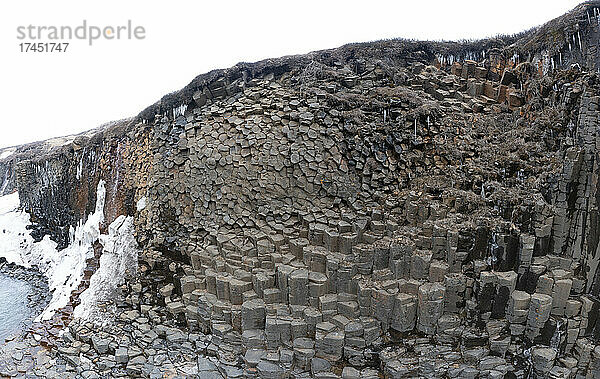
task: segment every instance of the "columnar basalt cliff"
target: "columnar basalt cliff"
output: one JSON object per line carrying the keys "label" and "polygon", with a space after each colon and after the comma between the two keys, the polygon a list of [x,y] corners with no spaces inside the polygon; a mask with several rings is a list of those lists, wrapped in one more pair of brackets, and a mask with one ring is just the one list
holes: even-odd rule
{"label": "columnar basalt cliff", "polygon": [[[84,134],[0,151],[0,195],[18,190],[22,207],[33,216],[32,236],[38,240],[49,234],[64,249],[70,242],[70,230],[94,211],[98,182],[106,181],[105,228],[121,215],[134,216],[135,238],[140,248],[138,272],[122,287],[124,321],[134,320],[155,334],[151,340],[129,341],[124,345],[141,353],[123,357],[122,341],[103,332],[102,345],[88,335],[92,327],[76,320],[63,344],[89,344],[90,349],[59,350],[68,356],[112,356],[114,365],[96,364],[95,371],[106,374],[123,367],[129,375],[150,376],[161,365],[149,350],[155,338],[190,343],[201,354],[219,357],[212,364],[222,375],[256,377],[459,377],[593,377],[600,374],[600,170],[599,166],[600,128],[600,3],[588,2],[542,27],[514,36],[462,43],[387,41],[348,45],[335,49],[235,66],[198,76],[183,90],[168,95],[133,118],[115,122]],[[186,332],[183,336],[165,332],[165,322]],[[205,361],[190,374],[202,376]]]}

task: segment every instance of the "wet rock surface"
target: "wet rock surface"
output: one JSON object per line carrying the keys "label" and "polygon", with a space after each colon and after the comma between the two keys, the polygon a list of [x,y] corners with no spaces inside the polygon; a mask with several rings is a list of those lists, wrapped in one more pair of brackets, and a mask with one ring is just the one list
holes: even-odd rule
{"label": "wet rock surface", "polygon": [[[600,79],[597,74],[600,6],[595,1],[524,35],[464,44],[387,41],[351,45],[307,55],[239,65],[200,76],[181,91],[167,96],[135,117],[77,137],[17,148],[11,161],[22,206],[32,214],[36,239],[48,234],[61,245],[69,244],[69,229],[93,210],[96,185],[101,178],[107,183],[104,229],[120,215],[134,216],[136,242],[140,247],[137,272],[123,286],[111,306],[118,310],[113,320],[95,324],[72,318],[72,308],[89,281],[76,291],[49,340],[35,333],[13,343],[6,358],[6,375],[20,375],[20,361],[49,370],[44,375],[91,377],[258,377],[265,378],[474,377],[593,377],[599,373],[600,303],[598,188]],[[33,355],[47,357],[45,363],[30,362]],[[38,350],[43,341],[50,349]]]}

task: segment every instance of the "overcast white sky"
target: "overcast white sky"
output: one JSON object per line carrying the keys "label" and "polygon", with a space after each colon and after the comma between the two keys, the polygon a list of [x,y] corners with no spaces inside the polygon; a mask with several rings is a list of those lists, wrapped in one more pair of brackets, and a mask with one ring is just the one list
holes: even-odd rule
{"label": "overcast white sky", "polygon": [[[346,43],[397,37],[421,39],[444,39],[481,38],[503,33],[515,33],[543,23],[568,11],[582,1],[576,0],[505,0],[501,2],[474,0],[376,1],[329,1],[325,0],[281,1],[188,1],[110,0],[96,1],[20,0],[2,2],[0,8],[0,148],[88,130],[105,122],[134,115],[167,93],[184,87],[197,75],[213,69],[229,67],[241,61],[250,61],[340,46]],[[20,53],[16,28],[21,25],[80,25],[84,19],[90,24],[105,26],[126,24],[128,19],[146,29],[146,40],[98,41],[91,47],[85,42],[73,40],[67,53]]]}

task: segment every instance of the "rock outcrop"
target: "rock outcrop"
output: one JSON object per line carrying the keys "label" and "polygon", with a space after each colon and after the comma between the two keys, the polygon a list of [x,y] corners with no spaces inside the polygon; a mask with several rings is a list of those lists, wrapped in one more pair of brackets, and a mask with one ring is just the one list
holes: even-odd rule
{"label": "rock outcrop", "polygon": [[[157,331],[152,338],[202,341],[202,353],[219,357],[201,364],[248,377],[370,377],[545,377],[564,378],[600,375],[600,336],[599,205],[600,3],[589,2],[537,29],[514,36],[460,44],[395,40],[349,45],[330,50],[236,66],[201,75],[180,91],[168,95],[133,118],[113,123],[83,135],[17,147],[12,154],[0,154],[0,194],[18,190],[22,205],[32,216],[34,238],[50,235],[63,247],[69,243],[69,230],[94,210],[97,182],[106,181],[105,228],[120,215],[134,216],[135,238],[140,247],[138,275],[123,288],[124,305],[132,309],[122,318]],[[95,354],[110,355],[132,375],[151,375],[153,358],[148,352],[127,356],[132,344],[102,343],[92,339]],[[72,323],[70,338],[89,344],[89,328]],[[188,335],[165,331],[161,326],[169,319]],[[115,366],[95,368],[107,374]],[[128,370],[134,358],[140,364]]]}

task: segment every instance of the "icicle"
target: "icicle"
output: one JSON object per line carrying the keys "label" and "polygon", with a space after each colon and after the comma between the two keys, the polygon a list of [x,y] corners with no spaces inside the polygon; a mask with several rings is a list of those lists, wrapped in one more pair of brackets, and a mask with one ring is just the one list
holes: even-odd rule
{"label": "icicle", "polygon": [[441,54],[436,54],[436,58],[440,64],[441,66],[445,66],[447,60],[445,56]]}
{"label": "icicle", "polygon": [[5,173],[4,177],[2,181],[2,187],[0,190],[0,195],[3,194],[8,185],[8,176],[9,170],[6,170]]}
{"label": "icicle", "polygon": [[172,111],[174,118],[184,115],[185,112],[187,108],[187,104],[183,104],[177,107],[173,108],[172,107]]}
{"label": "icicle", "polygon": [[415,121],[414,126],[414,138],[416,142],[417,136],[417,119],[413,120]]}
{"label": "icicle", "polygon": [[562,331],[560,330],[562,326],[562,320],[558,319],[556,324],[556,328],[550,342],[550,347],[556,351],[558,351],[560,345],[561,339]]}
{"label": "icicle", "polygon": [[485,200],[485,191],[484,184],[482,184],[480,195],[481,195],[481,198]]}
{"label": "icicle", "polygon": [[578,31],[578,35],[579,47],[581,50],[583,49],[581,41],[580,32],[581,31]]}
{"label": "icicle", "polygon": [[562,54],[559,50],[559,65],[562,65]]}
{"label": "icicle", "polygon": [[77,168],[76,179],[79,180],[80,180],[82,175],[83,169],[83,156],[82,156],[79,161],[78,167]]}
{"label": "icicle", "polygon": [[488,265],[494,265],[498,260],[497,251],[498,253],[499,247],[499,246],[497,242],[496,234],[494,231],[492,234],[491,242],[490,240],[489,247],[490,255],[487,260],[488,261]]}
{"label": "icicle", "polygon": [[428,114],[427,119],[427,124],[429,130],[430,127],[430,117]]}

